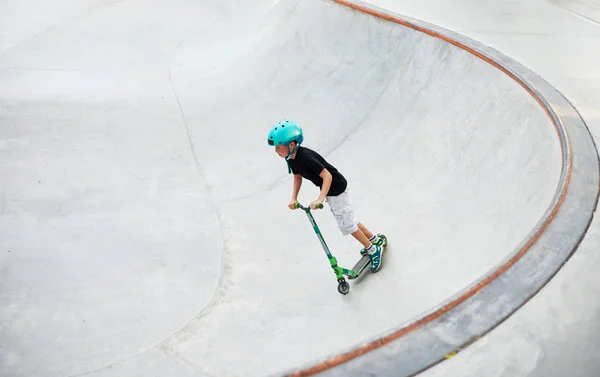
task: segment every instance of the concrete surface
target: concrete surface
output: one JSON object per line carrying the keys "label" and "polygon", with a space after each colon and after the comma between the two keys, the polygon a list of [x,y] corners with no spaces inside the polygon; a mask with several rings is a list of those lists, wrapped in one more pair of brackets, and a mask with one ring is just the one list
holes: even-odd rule
{"label": "concrete surface", "polygon": [[[527,236],[551,203],[561,171],[560,144],[548,116],[530,95],[500,71],[447,43],[355,12],[326,1],[171,1],[132,0],[128,1],[63,1],[52,9],[38,1],[0,4],[0,171],[2,178],[0,233],[0,374],[8,376],[260,376],[279,372],[345,350],[418,315],[459,292],[503,260]],[[286,209],[292,185],[284,164],[266,144],[268,128],[282,118],[297,119],[305,129],[306,145],[318,150],[347,176],[358,214],[370,229],[386,233],[391,241],[382,271],[353,284],[347,297],[337,294],[335,279],[303,213]],[[343,265],[353,264],[358,257],[358,242],[340,235],[329,212],[315,213],[326,239]],[[305,203],[315,198],[318,192],[305,181],[300,198]],[[439,368],[460,367],[462,352]],[[533,305],[534,300],[508,321]]]}
{"label": "concrete surface", "polygon": [[[490,1],[480,2],[464,0],[451,1],[370,0],[376,5],[450,29],[494,48],[520,62],[541,76],[564,94],[581,114],[598,144],[600,132],[600,32],[599,1],[529,1],[525,3],[508,1]],[[599,345],[597,335],[600,331],[600,280],[597,273],[600,268],[600,259],[597,253],[600,241],[600,229],[596,218],[576,253],[543,290],[499,327],[453,358],[421,375],[430,377],[507,376],[596,376],[600,367],[600,358],[595,351]]]}

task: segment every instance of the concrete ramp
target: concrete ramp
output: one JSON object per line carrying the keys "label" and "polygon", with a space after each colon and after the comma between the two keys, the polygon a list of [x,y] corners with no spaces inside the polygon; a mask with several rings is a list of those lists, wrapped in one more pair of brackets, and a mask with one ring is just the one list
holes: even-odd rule
{"label": "concrete ramp", "polygon": [[[563,122],[534,92],[493,64],[446,40],[325,0],[239,1],[91,1],[78,14],[43,12],[34,21],[53,25],[24,37],[19,25],[7,29],[0,54],[0,152],[2,184],[0,228],[0,373],[4,376],[275,376],[318,364],[321,371],[355,358],[331,359],[420,320],[491,275],[519,251],[531,247],[565,198],[572,165]],[[349,191],[360,220],[374,232],[384,232],[389,239],[382,270],[351,283],[350,294],[341,296],[325,255],[303,212],[286,209],[293,186],[285,164],[265,142],[269,127],[284,118],[297,120],[305,131],[305,145],[318,151],[349,179]],[[359,256],[360,244],[350,237],[342,237],[328,209],[313,213],[339,264],[351,267]],[[586,195],[577,214],[589,219],[595,199],[597,171],[587,177]],[[495,301],[481,301],[469,311],[477,319],[483,306],[499,313],[514,304],[499,291]],[[318,190],[305,180],[300,197],[305,204],[317,198]],[[576,222],[564,246],[584,232],[585,222]],[[8,3],[0,20],[18,13],[17,3]],[[467,333],[469,323],[447,317]],[[453,335],[435,334],[451,344]],[[576,158],[591,158],[587,151]]]}

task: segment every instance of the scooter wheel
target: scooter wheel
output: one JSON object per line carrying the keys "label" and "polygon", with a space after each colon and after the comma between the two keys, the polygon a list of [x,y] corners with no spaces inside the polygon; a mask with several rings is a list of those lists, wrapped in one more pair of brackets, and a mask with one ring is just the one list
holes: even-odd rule
{"label": "scooter wheel", "polygon": [[384,239],[383,240],[383,245],[384,247],[387,246],[387,237],[384,235],[380,235],[380,238]]}
{"label": "scooter wheel", "polygon": [[349,283],[345,281],[338,283],[338,289],[339,293],[344,295],[348,293],[350,289]]}

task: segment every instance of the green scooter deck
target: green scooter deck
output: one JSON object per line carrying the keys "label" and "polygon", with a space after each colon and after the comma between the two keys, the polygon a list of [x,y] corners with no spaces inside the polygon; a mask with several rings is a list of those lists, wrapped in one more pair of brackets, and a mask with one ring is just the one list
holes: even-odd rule
{"label": "green scooter deck", "polygon": [[362,274],[366,268],[370,266],[371,262],[369,257],[367,255],[363,256],[362,256],[360,260],[356,263],[352,269],[352,270],[357,272],[357,274],[355,275],[349,275],[347,279],[351,280],[355,279],[362,275]]}
{"label": "green scooter deck", "polygon": [[[351,280],[355,279],[361,276],[365,269],[371,265],[371,263],[370,259],[368,255],[364,255],[366,256],[362,256],[352,269],[357,274],[353,275],[348,275],[348,279]],[[382,256],[383,258],[383,253],[386,248],[387,245],[387,237],[384,235],[380,236],[383,237],[385,241],[385,245],[382,249]]]}

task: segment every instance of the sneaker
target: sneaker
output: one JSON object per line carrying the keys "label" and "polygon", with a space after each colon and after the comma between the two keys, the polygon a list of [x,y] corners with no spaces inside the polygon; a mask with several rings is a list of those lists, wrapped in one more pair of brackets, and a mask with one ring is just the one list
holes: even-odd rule
{"label": "sneaker", "polygon": [[361,256],[365,256],[369,253],[368,252],[366,248],[362,248],[360,252]]}
{"label": "sneaker", "polygon": [[375,245],[385,247],[387,244],[387,239],[386,237],[381,235],[382,234],[378,234],[375,236],[375,240],[372,243]]}
{"label": "sneaker", "polygon": [[381,256],[383,251],[383,247],[379,245],[374,245],[369,249],[371,249],[368,254],[370,259],[371,259],[371,266],[370,268],[372,272],[377,272],[379,269],[381,265]]}
{"label": "sneaker", "polygon": [[[374,240],[371,241],[373,246],[374,245],[384,247],[387,245],[387,240],[379,234],[377,234],[374,239]],[[366,248],[363,248],[360,252],[361,256],[366,256],[368,253]]]}

